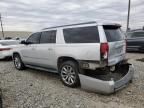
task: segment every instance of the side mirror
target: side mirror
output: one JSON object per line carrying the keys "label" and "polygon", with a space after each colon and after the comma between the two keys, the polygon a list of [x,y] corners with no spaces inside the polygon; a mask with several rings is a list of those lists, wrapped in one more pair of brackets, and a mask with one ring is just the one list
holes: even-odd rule
{"label": "side mirror", "polygon": [[19,43],[22,44],[28,45],[33,43],[32,42],[28,42],[24,40],[23,40]]}
{"label": "side mirror", "polygon": [[24,44],[27,45],[28,43],[24,40],[23,39],[20,43],[20,44]]}
{"label": "side mirror", "polygon": [[22,44],[26,44],[26,42],[27,41],[23,40],[19,43]]}

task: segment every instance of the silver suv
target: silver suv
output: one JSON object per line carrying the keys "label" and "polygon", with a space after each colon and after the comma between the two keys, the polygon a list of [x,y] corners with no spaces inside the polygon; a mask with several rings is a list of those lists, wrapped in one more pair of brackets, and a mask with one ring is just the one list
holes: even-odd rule
{"label": "silver suv", "polygon": [[[71,87],[76,87],[81,85],[83,88],[95,89],[93,90],[101,89],[98,91],[107,92],[111,92],[115,91],[114,85],[116,85],[116,81],[126,78],[127,80],[120,82],[117,88],[119,88],[126,84],[131,80],[132,76],[129,71],[130,64],[127,64],[125,59],[126,57],[126,44],[125,37],[122,33],[120,28],[121,26],[117,24],[104,24],[93,22],[89,22],[87,23],[83,23],[68,25],[46,28],[41,31],[34,33],[25,41],[21,42],[22,46],[14,50],[13,56],[14,64],[17,70],[21,70],[27,67],[43,70],[48,70],[46,71],[52,72],[59,73],[61,79],[64,85]],[[117,76],[121,78],[114,78],[115,74],[122,74]],[[123,68],[122,73],[117,71],[122,68]],[[103,79],[106,75],[108,78]],[[101,76],[105,76],[102,79]],[[104,89],[107,88],[107,91]],[[125,75],[130,74],[127,76]],[[109,91],[108,89],[109,86]]]}

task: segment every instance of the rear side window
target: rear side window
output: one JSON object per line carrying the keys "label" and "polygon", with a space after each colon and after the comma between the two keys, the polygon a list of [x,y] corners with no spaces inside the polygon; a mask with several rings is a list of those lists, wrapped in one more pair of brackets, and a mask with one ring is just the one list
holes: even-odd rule
{"label": "rear side window", "polygon": [[108,42],[120,41],[124,39],[124,35],[120,29],[120,27],[116,26],[104,26],[104,29],[107,39]]}
{"label": "rear side window", "polygon": [[63,31],[66,44],[67,43],[97,43],[101,40],[99,40],[99,35],[98,30],[96,26],[92,26],[90,27],[82,27],[72,28],[64,29]]}
{"label": "rear side window", "polygon": [[41,33],[39,32],[32,34],[27,40],[28,43],[34,44],[38,44],[39,42],[40,37]]}
{"label": "rear side window", "polygon": [[56,30],[51,30],[53,31],[46,31],[42,32],[41,36],[40,43],[56,43]]}

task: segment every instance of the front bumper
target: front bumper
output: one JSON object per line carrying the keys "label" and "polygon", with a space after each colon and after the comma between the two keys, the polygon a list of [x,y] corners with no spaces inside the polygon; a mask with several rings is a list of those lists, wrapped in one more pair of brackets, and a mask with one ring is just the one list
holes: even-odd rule
{"label": "front bumper", "polygon": [[122,77],[118,80],[117,81],[111,80],[107,81],[99,79],[84,75],[80,74],[79,75],[81,85],[81,89],[82,88],[89,91],[100,93],[104,94],[108,94],[113,93],[127,86],[128,83],[132,80],[134,73],[134,69],[133,65],[129,64],[128,63],[129,67],[128,72]]}

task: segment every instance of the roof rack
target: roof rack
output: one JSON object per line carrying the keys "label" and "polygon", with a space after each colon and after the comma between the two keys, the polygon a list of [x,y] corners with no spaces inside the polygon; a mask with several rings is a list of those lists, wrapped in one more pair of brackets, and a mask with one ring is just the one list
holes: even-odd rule
{"label": "roof rack", "polygon": [[43,30],[55,28],[68,26],[79,25],[88,24],[92,24],[97,22],[95,21],[90,21],[92,22],[79,23],[66,25],[56,26],[45,28],[41,30]]}

